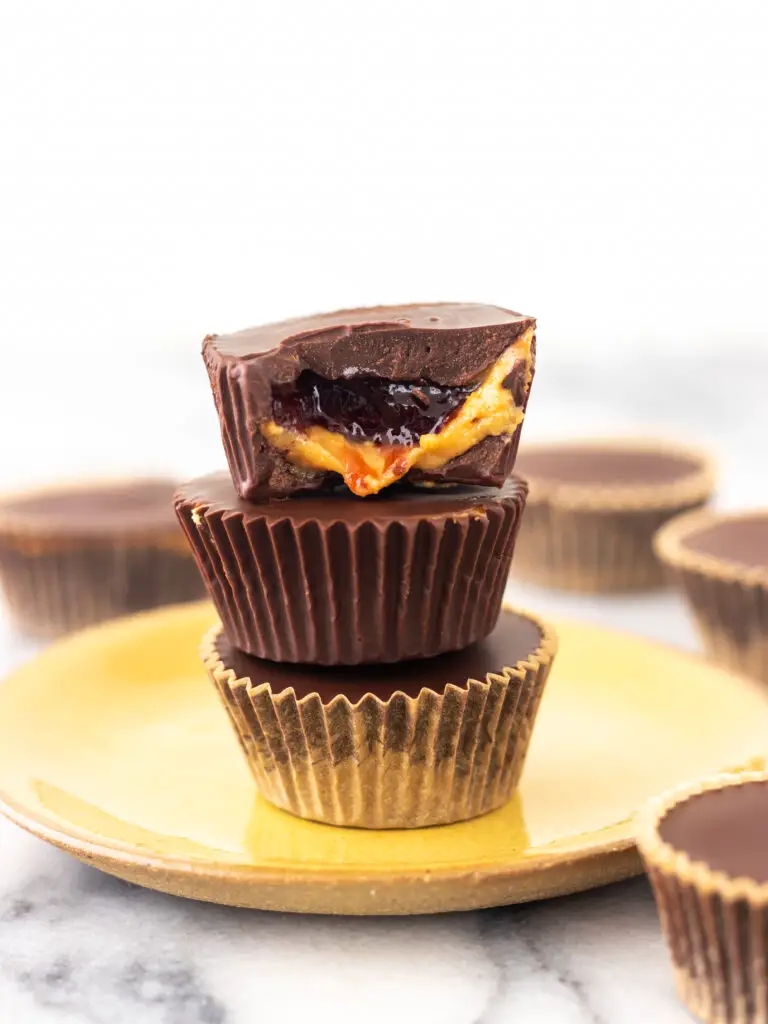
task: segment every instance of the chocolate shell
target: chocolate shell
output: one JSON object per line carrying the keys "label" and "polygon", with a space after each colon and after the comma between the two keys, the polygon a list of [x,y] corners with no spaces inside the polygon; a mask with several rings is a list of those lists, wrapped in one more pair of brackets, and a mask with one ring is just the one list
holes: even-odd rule
{"label": "chocolate shell", "polygon": [[432,488],[414,492],[390,491],[364,501],[344,492],[251,503],[238,498],[226,473],[194,480],[177,491],[175,508],[229,639],[243,651],[272,661],[343,665],[427,657],[462,648],[488,635],[496,623],[527,493],[525,483],[513,478],[501,489]]}
{"label": "chocolate shell", "polygon": [[679,997],[699,1020],[721,1024],[755,1024],[768,1018],[768,861],[766,857],[766,814],[768,810],[768,774],[761,772],[723,776],[690,784],[655,801],[640,824],[638,843],[652,886],[672,962]]}
{"label": "chocolate shell", "polygon": [[517,472],[529,482],[529,500],[514,571],[520,580],[557,589],[593,593],[656,588],[667,583],[664,567],[653,552],[653,537],[657,530],[678,513],[703,505],[713,493],[715,476],[711,460],[705,453],[670,442],[627,438],[558,442],[525,446],[518,461]]}
{"label": "chocolate shell", "polygon": [[107,619],[168,604],[197,600],[204,596],[203,586],[173,514],[172,497],[177,483],[156,478],[65,483],[0,497],[0,585],[12,617],[21,630],[35,636],[54,637]]}
{"label": "chocolate shell", "polygon": [[[203,353],[220,421],[223,442],[232,478],[239,495],[250,499],[308,491],[339,485],[339,473],[309,464],[265,436],[264,428],[274,420],[276,397],[292,391],[303,374],[347,389],[356,382],[375,389],[377,381],[400,387],[401,383],[416,388],[417,402],[423,404],[425,389],[442,390],[441,400],[451,401],[450,389],[471,389],[517,341],[528,335],[527,357],[514,360],[503,382],[519,412],[519,421],[510,430],[479,437],[464,450],[450,448],[443,463],[433,457],[427,466],[413,466],[401,479],[500,486],[513,469],[534,368],[535,319],[497,307],[452,303],[349,310],[288,321],[225,335],[210,335],[204,340]],[[399,437],[393,442],[396,452],[406,453],[412,448]],[[372,392],[372,401],[363,403],[370,411],[381,396]],[[397,410],[411,397],[397,395]],[[450,405],[455,413],[458,399]]]}
{"label": "chocolate shell", "polygon": [[667,565],[689,607],[708,655],[716,662],[732,670],[749,675],[768,684],[768,509],[747,510],[740,512],[718,512],[705,509],[674,519],[656,535],[655,544],[659,558]]}

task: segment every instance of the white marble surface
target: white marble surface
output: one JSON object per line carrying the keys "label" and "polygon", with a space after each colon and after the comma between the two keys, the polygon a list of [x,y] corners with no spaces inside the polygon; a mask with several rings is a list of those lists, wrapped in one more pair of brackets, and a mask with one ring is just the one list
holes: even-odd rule
{"label": "white marble surface", "polygon": [[[0,1020],[36,1024],[290,1024],[301,1020],[401,1024],[538,1024],[549,1021],[574,1024],[683,1024],[689,1018],[677,1003],[648,885],[642,878],[593,893],[521,907],[414,919],[325,919],[243,911],[192,903],[135,888],[93,871],[0,820]],[[725,390],[717,350],[702,353],[697,366],[669,361],[649,367],[642,350],[626,350],[593,376],[575,358],[547,365],[544,346],[528,436],[611,431],[671,432],[717,445],[724,460],[722,502],[733,505],[767,500],[760,436],[766,422],[763,403],[768,362],[757,350],[744,351],[730,382],[742,391]],[[26,450],[6,456],[3,467],[9,481],[28,475],[31,451],[36,476],[75,464],[82,472],[173,465],[188,473],[222,461],[209,398],[197,356],[167,355],[157,360],[155,377],[143,384],[146,409],[160,393],[175,396],[160,416],[132,417],[126,428],[131,390],[140,381],[125,367],[125,399],[95,413],[105,417],[103,431],[88,430],[93,412],[50,390],[51,402],[61,402],[62,421],[55,461],[47,438],[30,434]],[[517,602],[540,611],[588,618],[688,647],[696,643],[686,617],[674,594],[585,600],[512,586]],[[34,650],[0,620],[0,667],[5,672]],[[6,388],[0,435],[9,438],[22,399]]]}

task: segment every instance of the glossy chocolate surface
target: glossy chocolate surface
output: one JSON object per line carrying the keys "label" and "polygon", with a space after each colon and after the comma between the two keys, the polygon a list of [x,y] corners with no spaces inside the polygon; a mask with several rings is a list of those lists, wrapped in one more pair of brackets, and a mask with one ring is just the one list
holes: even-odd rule
{"label": "glossy chocolate surface", "polygon": [[327,379],[371,375],[397,380],[427,379],[439,384],[467,384],[496,359],[509,344],[536,322],[533,318],[495,306],[461,303],[436,303],[351,309],[289,320],[247,329],[233,334],[208,336],[205,343],[208,350],[228,359],[264,362],[266,371],[275,383],[295,379],[303,369],[310,368]]}
{"label": "glossy chocolate surface", "polygon": [[11,522],[23,530],[72,534],[81,534],[160,530],[171,531],[176,527],[173,506],[173,495],[178,483],[172,480],[150,479],[139,479],[125,482],[100,482],[79,486],[71,485],[30,492],[0,500],[0,523]]}
{"label": "glossy chocolate surface", "polygon": [[671,483],[684,478],[700,468],[698,460],[678,454],[666,454],[659,452],[645,452],[631,449],[607,448],[602,450],[587,446],[554,446],[519,452],[516,470],[524,477],[553,483],[619,486],[639,486]]}
{"label": "glossy chocolate surface", "polygon": [[514,476],[501,488],[437,487],[410,488],[394,487],[362,500],[344,488],[326,491],[321,495],[308,494],[251,501],[240,499],[228,474],[221,472],[198,478],[178,488],[173,502],[180,510],[204,508],[214,512],[237,512],[246,522],[262,517],[274,522],[285,518],[298,525],[307,522],[331,523],[338,521],[351,526],[379,522],[388,523],[401,522],[405,525],[422,521],[426,517],[451,517],[479,514],[485,507],[501,507],[521,493],[525,496],[528,487]]}
{"label": "glossy chocolate surface", "polygon": [[435,385],[425,381],[398,382],[372,377],[363,377],[330,381],[310,371],[304,371],[293,385],[284,385],[273,388],[272,417],[278,425],[302,431],[311,426],[320,426],[356,441],[368,440],[379,444],[404,446],[417,444],[422,435],[437,432],[444,426],[474,388],[470,386],[455,386]]}
{"label": "glossy chocolate surface", "polygon": [[660,836],[675,849],[687,853],[691,860],[704,862],[713,870],[720,871],[732,877],[747,877],[759,883],[768,882],[768,783],[756,781],[709,791],[696,795],[670,809],[660,824]]}
{"label": "glossy chocolate surface", "polygon": [[469,679],[484,681],[488,673],[500,673],[504,667],[512,667],[535,651],[541,640],[540,628],[532,620],[512,612],[502,612],[495,630],[484,640],[461,651],[431,658],[394,664],[323,668],[270,662],[247,655],[235,648],[222,633],[217,645],[220,660],[240,678],[249,678],[254,685],[269,681],[274,693],[293,687],[299,699],[311,693],[319,693],[325,703],[341,693],[354,703],[370,692],[385,700],[398,690],[414,697],[425,687],[441,693],[449,683],[464,687]]}
{"label": "glossy chocolate surface", "polygon": [[363,501],[346,490],[253,502],[240,500],[227,473],[196,479],[178,490],[175,501],[178,516],[229,639],[241,650],[271,661],[335,666],[425,658],[465,647],[488,636],[496,624],[526,498],[528,485],[512,477],[501,489],[458,488],[390,489]]}
{"label": "glossy chocolate surface", "polygon": [[723,520],[691,534],[684,539],[684,545],[692,551],[749,567],[768,567],[768,514],[758,514],[751,516],[743,516],[730,520]]}
{"label": "glossy chocolate surface", "polygon": [[[378,440],[392,436],[411,444],[425,433],[441,429],[490,367],[526,332],[535,329],[535,319],[499,307],[457,303],[441,303],[346,310],[267,325],[224,336],[210,335],[204,340],[203,353],[221,425],[222,438],[232,476],[240,496],[287,495],[337,485],[337,474],[297,463],[265,439],[261,427],[276,420],[282,425],[299,428],[318,424],[356,439]],[[513,470],[521,427],[510,434],[488,436],[436,468],[411,470],[408,479],[499,486]],[[504,382],[519,409],[525,410],[535,361],[535,338],[531,348],[531,366],[524,357],[515,362]]]}

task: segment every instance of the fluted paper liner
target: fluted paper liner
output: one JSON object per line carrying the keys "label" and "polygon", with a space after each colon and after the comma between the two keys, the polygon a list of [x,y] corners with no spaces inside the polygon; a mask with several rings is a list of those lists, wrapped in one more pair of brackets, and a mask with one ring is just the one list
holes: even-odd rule
{"label": "fluted paper liner", "polygon": [[693,1014],[711,1024],[764,1024],[768,1019],[768,886],[747,878],[733,878],[720,871],[714,871],[701,861],[692,861],[688,855],[662,839],[659,828],[666,814],[674,807],[703,792],[768,780],[767,772],[749,772],[697,782],[659,798],[647,809],[639,824],[638,844],[652,885],[664,934],[670,951],[679,996]]}
{"label": "fluted paper liner", "polygon": [[204,592],[196,565],[187,552],[166,547],[115,541],[58,548],[25,550],[0,537],[0,584],[12,617],[25,632],[42,637],[53,637],[108,619],[155,607],[202,599]]}
{"label": "fluted paper liner", "polygon": [[674,579],[686,598],[708,656],[718,664],[768,683],[768,568],[758,566],[750,567],[692,550],[685,544],[688,537],[718,523],[758,517],[768,518],[768,509],[730,513],[719,513],[703,510],[678,517],[663,528],[654,540],[657,555],[669,568]]}
{"label": "fluted paper liner", "polygon": [[184,500],[176,508],[209,592],[231,642],[241,650],[267,660],[332,665],[399,661],[459,650],[489,635],[497,622],[527,493],[524,481],[513,481],[508,496],[478,496],[476,507],[396,520],[375,517],[353,524],[334,517],[332,502],[327,503],[328,515],[294,522],[287,512],[245,513],[236,508],[226,510]]}
{"label": "fluted paper liner", "polygon": [[[0,506],[0,586],[13,619],[23,631],[42,637],[56,636],[108,619],[154,607],[201,599],[205,594],[194,559],[190,556],[181,531],[170,522],[167,527],[88,534],[69,534],[65,527],[29,523],[24,515]],[[126,478],[86,481],[69,484],[68,488],[89,488],[102,483],[125,484]],[[56,494],[62,484],[36,489],[28,493],[43,499],[47,491]]]}
{"label": "fluted paper liner", "polygon": [[679,480],[651,485],[588,485],[538,480],[531,474],[527,509],[514,568],[515,575],[522,580],[557,589],[591,593],[655,588],[666,583],[665,570],[653,551],[653,536],[664,523],[680,513],[703,505],[713,493],[715,476],[712,460],[702,451],[655,441],[618,439],[614,441],[574,442],[581,449],[587,447],[620,451],[631,449],[662,455],[678,455],[697,460],[698,468]]}
{"label": "fluted paper liner", "polygon": [[461,686],[449,684],[442,693],[424,688],[415,698],[398,691],[385,701],[370,693],[354,704],[341,693],[325,704],[318,693],[298,699],[292,688],[274,694],[269,682],[240,678],[221,661],[217,645],[221,627],[215,627],[204,639],[201,651],[207,669],[223,701],[261,794],[269,801],[298,816],[337,825],[373,828],[409,828],[456,822],[483,814],[506,803],[518,784],[544,688],[556,650],[556,637],[551,628],[535,619],[542,635],[538,647],[524,660]]}

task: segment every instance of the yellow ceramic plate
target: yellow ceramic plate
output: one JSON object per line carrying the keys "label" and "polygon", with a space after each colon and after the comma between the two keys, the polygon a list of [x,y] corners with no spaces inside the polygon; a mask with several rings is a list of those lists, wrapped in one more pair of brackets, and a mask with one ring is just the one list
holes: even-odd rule
{"label": "yellow ceramic plate", "polygon": [[375,832],[338,828],[300,821],[258,799],[223,710],[197,656],[199,639],[214,617],[210,606],[203,604],[168,609],[100,626],[57,644],[0,686],[0,795],[5,813],[22,826],[100,868],[140,884],[181,895],[225,903],[293,911],[385,914],[454,910],[522,901],[579,890],[631,875],[640,869],[632,840],[634,811],[650,796],[680,781],[726,769],[762,766],[768,743],[768,702],[751,684],[676,651],[589,625],[559,622],[561,645],[537,727],[521,791],[508,807],[468,823],[413,831]]}

